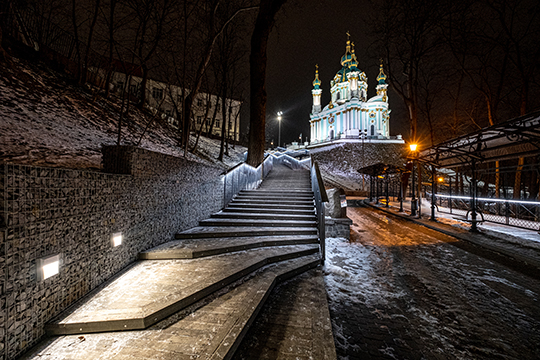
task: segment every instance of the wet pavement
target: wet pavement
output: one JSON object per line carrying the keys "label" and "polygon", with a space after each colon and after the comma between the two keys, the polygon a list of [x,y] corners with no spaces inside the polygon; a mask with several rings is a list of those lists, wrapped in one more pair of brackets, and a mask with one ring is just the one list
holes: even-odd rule
{"label": "wet pavement", "polygon": [[348,217],[353,220],[350,243],[344,239],[328,239],[326,273],[325,278],[338,358],[346,359],[540,359],[540,281],[478,255],[463,250],[454,238],[424,227],[369,208],[348,208]]}

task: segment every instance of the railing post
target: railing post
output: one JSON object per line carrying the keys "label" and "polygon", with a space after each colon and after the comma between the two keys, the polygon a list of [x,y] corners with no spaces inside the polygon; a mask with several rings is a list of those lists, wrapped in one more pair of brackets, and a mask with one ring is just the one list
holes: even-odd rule
{"label": "railing post", "polygon": [[[450,214],[452,214],[452,179],[450,175],[449,177],[449,196],[448,200],[449,204]],[[457,182],[457,177],[456,180]]]}
{"label": "railing post", "polygon": [[471,231],[474,232],[478,231],[477,227],[477,223],[476,216],[477,218],[476,205],[476,162],[473,158],[472,163],[472,177],[470,193],[471,195]]}
{"label": "railing post", "polygon": [[437,190],[436,187],[436,178],[435,180],[436,174],[435,167],[436,166],[432,165],[432,181],[431,188],[432,186],[431,205],[431,216],[430,220],[433,221],[437,220],[436,219],[435,214],[436,201],[435,194]]}

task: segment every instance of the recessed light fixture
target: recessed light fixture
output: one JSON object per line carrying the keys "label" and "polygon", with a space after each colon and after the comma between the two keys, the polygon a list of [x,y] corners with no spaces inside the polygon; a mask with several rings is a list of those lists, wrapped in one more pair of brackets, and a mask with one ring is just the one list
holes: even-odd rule
{"label": "recessed light fixture", "polygon": [[59,273],[59,268],[60,256],[59,254],[47,257],[46,258],[38,259],[37,263],[38,275],[38,281],[42,281],[55,275]]}
{"label": "recessed light fixture", "polygon": [[111,238],[113,248],[114,247],[116,247],[122,244],[123,236],[121,232],[117,233],[114,233]]}

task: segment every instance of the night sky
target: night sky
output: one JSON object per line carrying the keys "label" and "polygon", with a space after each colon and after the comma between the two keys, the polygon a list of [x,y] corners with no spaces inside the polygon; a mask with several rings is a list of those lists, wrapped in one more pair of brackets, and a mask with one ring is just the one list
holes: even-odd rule
{"label": "night sky", "polygon": [[[309,136],[309,119],[312,103],[312,83],[315,73],[315,65],[319,64],[319,72],[322,83],[322,105],[326,106],[330,99],[330,81],[341,67],[340,58],[345,53],[346,31],[350,33],[352,42],[354,42],[360,70],[365,72],[368,78],[368,97],[375,96],[380,54],[371,46],[369,23],[372,12],[368,1],[362,2],[353,2],[344,0],[324,1],[288,1],[278,14],[276,25],[271,35],[268,51],[267,86],[268,99],[267,108],[267,139],[277,141],[278,134],[277,111],[283,111],[281,141],[287,143],[297,141],[301,132],[304,140]],[[402,100],[389,88],[389,103],[392,110],[390,127],[391,135],[402,134],[406,136],[408,131],[407,116]]]}

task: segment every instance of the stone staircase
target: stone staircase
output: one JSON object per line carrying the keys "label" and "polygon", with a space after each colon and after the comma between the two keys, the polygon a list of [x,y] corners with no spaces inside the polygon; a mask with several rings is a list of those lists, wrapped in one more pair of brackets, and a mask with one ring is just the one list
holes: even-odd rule
{"label": "stone staircase", "polygon": [[[225,209],[200,222],[199,226],[177,234],[175,240],[139,254],[141,260],[90,294],[46,326],[47,333],[60,337],[25,358],[53,359],[84,358],[97,358],[97,352],[115,351],[115,358],[146,359],[171,358],[230,359],[276,283],[318,266],[320,259],[315,212],[308,170],[293,170],[277,165],[257,190],[241,191]],[[324,334],[319,325],[312,335],[314,346],[319,348],[328,341],[328,325]],[[327,309],[318,313],[327,314]]]}

